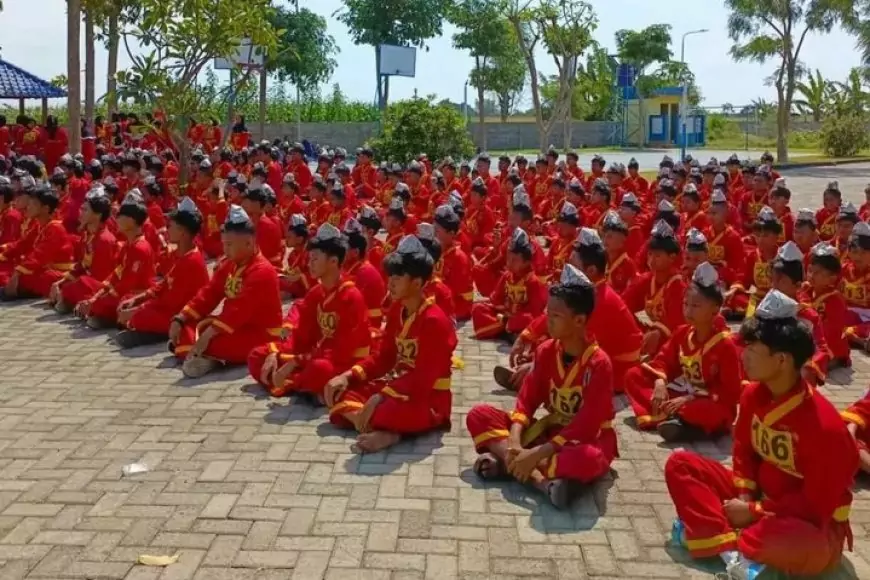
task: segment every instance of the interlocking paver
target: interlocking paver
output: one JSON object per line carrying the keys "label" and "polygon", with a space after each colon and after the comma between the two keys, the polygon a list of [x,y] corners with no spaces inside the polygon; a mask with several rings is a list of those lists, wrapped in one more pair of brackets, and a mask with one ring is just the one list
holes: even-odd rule
{"label": "interlocking paver", "polygon": [[[0,345],[5,357],[0,382],[0,578],[125,578],[129,580],[250,580],[285,579],[372,580],[528,578],[711,578],[710,572],[686,564],[686,557],[665,548],[672,511],[661,469],[670,451],[653,436],[636,432],[621,422],[630,413],[622,400],[617,422],[621,455],[614,465],[617,476],[601,483],[566,513],[556,512],[535,493],[513,484],[483,484],[469,472],[475,453],[464,428],[465,414],[481,400],[508,407],[514,400],[491,382],[491,368],[506,358],[503,346],[472,341],[463,327],[458,353],[467,363],[454,380],[454,407],[451,431],[404,442],[389,452],[360,457],[349,451],[350,438],[326,423],[322,410],[251,395],[243,370],[227,371],[206,382],[188,383],[159,346],[121,354],[101,334],[83,329],[45,310],[38,302],[0,306]],[[860,203],[869,165],[787,171],[793,208],[818,207],[825,184],[836,177],[852,202]],[[853,507],[854,552],[848,556],[852,578],[870,578],[870,491],[858,489]],[[824,391],[841,408],[859,397],[870,382],[870,357],[855,352],[853,370],[833,372]],[[179,554],[179,561],[164,569],[136,565],[139,554]],[[694,450],[723,460],[728,457],[730,440],[694,445]],[[149,472],[125,478],[121,466],[137,461],[148,465]]]}

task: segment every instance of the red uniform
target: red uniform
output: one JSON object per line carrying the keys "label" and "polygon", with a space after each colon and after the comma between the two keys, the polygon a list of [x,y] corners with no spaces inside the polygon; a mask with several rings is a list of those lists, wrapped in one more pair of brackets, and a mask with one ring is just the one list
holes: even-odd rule
{"label": "red uniform", "polygon": [[[747,558],[785,574],[817,575],[840,562],[844,541],[851,538],[849,519],[852,497],[851,486],[859,463],[856,445],[835,408],[823,395],[804,382],[800,382],[788,393],[776,400],[765,385],[751,382],[744,386],[740,401],[740,410],[734,430],[733,468],[729,469],[717,461],[681,450],[671,455],[665,467],[665,479],[679,518],[685,526],[686,545],[693,557],[702,558],[736,549]],[[755,521],[738,533],[730,524],[723,508],[725,500],[748,496]]]}
{"label": "red uniform", "polygon": [[266,215],[262,215],[254,219],[255,230],[256,234],[256,241],[261,254],[278,270],[282,270],[285,251],[283,228],[278,221]]}
{"label": "red uniform", "polygon": [[[49,293],[52,285],[63,277],[73,266],[73,245],[61,221],[52,220],[43,225],[34,221],[33,235],[19,247],[17,243],[3,254],[8,258],[14,258],[17,251],[23,251],[9,263],[19,275],[18,280],[20,291],[46,297]],[[5,286],[12,275],[12,269],[0,268],[0,286]]]}
{"label": "red uniform", "polygon": [[[772,286],[772,264],[776,257],[776,253],[768,259],[762,254],[761,250],[756,248],[747,253],[743,270],[731,287],[734,292],[725,301],[723,308],[739,314],[743,313],[747,317],[751,317],[757,306]],[[750,290],[754,285],[754,290],[750,292]]]}
{"label": "red uniform", "polygon": [[[478,263],[472,267],[472,277],[479,293],[485,296],[492,294],[505,270],[508,248],[514,231],[510,230],[504,232],[500,244],[491,247]],[[547,277],[547,263],[545,254],[535,239],[529,234],[532,247],[532,267],[535,274],[543,278]]]}
{"label": "red uniform", "polygon": [[384,336],[378,351],[352,367],[351,385],[330,410],[330,421],[340,426],[351,426],[343,414],[361,409],[371,396],[378,393],[384,398],[376,407],[368,424],[372,431],[388,431],[401,434],[421,433],[449,425],[452,408],[451,377],[452,357],[458,341],[453,323],[441,309],[429,297],[416,312],[408,313],[401,303],[393,303],[388,313]]}
{"label": "red uniform", "polygon": [[57,127],[53,135],[46,131],[44,145],[44,160],[47,172],[50,176],[61,157],[69,151],[69,142],[66,129],[62,127]]}
{"label": "red uniform", "polygon": [[712,225],[703,232],[707,240],[708,252],[708,262],[716,268],[720,280],[731,287],[743,273],[745,266],[745,249],[741,236],[733,227],[726,225],[722,231],[717,232]]}
{"label": "red uniform", "polygon": [[834,288],[819,294],[812,290],[807,290],[801,294],[801,302],[808,303],[820,316],[826,342],[832,359],[838,359],[849,367],[851,363],[851,351],[846,334],[848,309],[845,299],[838,289]]}
{"label": "red uniform", "polygon": [[544,312],[548,297],[546,285],[537,278],[532,270],[519,275],[506,271],[501,277],[488,301],[474,304],[471,311],[475,338],[480,340],[500,337],[502,333],[519,334],[538,316]]}
{"label": "red uniform", "polygon": [[367,260],[352,262],[347,259],[343,265],[345,275],[353,280],[362,293],[366,305],[369,328],[380,330],[383,317],[382,304],[387,293],[385,282],[379,270]]}
{"label": "red uniform", "polygon": [[834,238],[837,228],[838,209],[833,210],[823,207],[816,212],[816,221],[818,225],[818,229],[819,239],[822,241],[829,241]]}
{"label": "red uniform", "polygon": [[847,338],[864,342],[870,335],[870,271],[860,272],[853,262],[847,262],[842,269],[840,290],[845,298],[847,306],[845,331]]}
{"label": "red uniform", "polygon": [[[557,451],[539,468],[548,479],[569,479],[590,483],[608,473],[612,462],[618,455],[617,439],[612,424],[614,416],[613,402],[612,369],[607,355],[595,344],[590,345],[581,357],[577,357],[566,367],[565,355],[561,342],[551,339],[539,346],[535,355],[535,365],[526,377],[518,394],[514,410],[511,414],[489,405],[478,405],[472,408],[465,422],[478,452],[485,452],[491,444],[508,438],[511,426],[515,423],[523,425],[522,442],[524,449],[549,442]],[[535,413],[542,406],[548,412],[542,419],[534,419]]]}
{"label": "red uniform", "polygon": [[281,278],[280,284],[281,290],[288,293],[294,298],[301,298],[305,296],[307,292],[317,284],[317,280],[311,276],[309,268],[309,257],[305,246],[290,249],[287,258],[287,265],[283,272],[288,276],[297,279],[293,281]]}
{"label": "red uniform", "polygon": [[[218,333],[209,343],[204,355],[231,364],[245,364],[252,350],[273,340],[282,333],[282,308],[276,270],[264,256],[258,253],[242,266],[228,259],[218,264],[210,282],[183,308],[180,314],[184,320],[181,336],[175,347],[175,355],[183,359],[196,341],[200,330],[209,325],[217,329]],[[220,314],[211,314],[223,300],[223,307]]]}
{"label": "red uniform", "polygon": [[[356,362],[370,354],[371,337],[368,322],[367,308],[362,294],[353,281],[345,279],[340,281],[333,289],[326,289],[321,283],[314,286],[306,295],[299,309],[299,323],[286,340],[279,342],[270,342],[252,350],[248,358],[249,371],[255,380],[260,381],[263,364],[270,353],[277,353],[279,364],[296,362],[296,367],[282,387],[272,393],[279,396],[292,392],[306,392],[322,396],[324,386],[333,377],[346,371]],[[272,384],[264,386],[275,388]]]}
{"label": "red uniform", "polygon": [[223,245],[221,235],[222,229],[222,225],[226,220],[228,209],[228,205],[226,201],[221,199],[208,199],[198,204],[203,216],[203,227],[201,233],[203,249],[208,257],[213,258],[219,257],[223,255]]}
{"label": "red uniform", "polygon": [[689,395],[694,397],[678,409],[675,414],[687,424],[700,428],[709,435],[728,432],[734,420],[741,387],[741,369],[738,350],[723,319],[719,318],[720,323],[714,330],[714,334],[702,342],[696,339],[696,332],[690,324],[679,327],[663,346],[653,360],[631,370],[626,377],[626,392],[636,417],[638,427],[642,429],[653,429],[668,416],[652,414],[652,398],[655,380],[660,379],[668,383],[668,391],[671,398]]}
{"label": "red uniform", "polygon": [[351,174],[351,178],[358,192],[359,197],[363,199],[369,199],[375,197],[377,192],[376,188],[377,170],[371,163],[365,164],[358,164],[353,167]]}
{"label": "red uniform", "polygon": [[567,239],[557,236],[551,239],[547,260],[546,271],[551,282],[558,282],[560,278],[562,270],[570,258],[574,246],[575,236]]}
{"label": "red uniform", "polygon": [[209,275],[202,252],[196,247],[183,254],[175,257],[171,271],[146,291],[147,300],[136,309],[127,324],[127,329],[143,332],[168,335],[172,320],[197,293],[209,283]]}
{"label": "red uniform", "polygon": [[624,301],[630,312],[635,313],[645,311],[650,320],[651,328],[661,331],[665,338],[670,337],[677,328],[685,323],[683,312],[683,300],[686,289],[686,282],[680,274],[676,273],[657,281],[655,273],[648,272],[641,275],[630,284],[622,296]]}
{"label": "red uniform", "polygon": [[680,229],[684,236],[690,229],[695,228],[702,232],[706,231],[711,225],[708,217],[703,211],[699,210],[691,214],[687,212],[682,213],[680,219]]}
{"label": "red uniform", "polygon": [[0,212],[0,248],[15,242],[20,239],[22,232],[23,215],[15,208],[11,206]]}
{"label": "red uniform", "polygon": [[471,241],[472,248],[477,257],[481,258],[493,244],[492,234],[495,227],[495,219],[494,215],[490,209],[484,205],[478,208],[471,206],[468,210],[463,220],[462,230],[467,233]]}
{"label": "red uniform", "polygon": [[605,276],[607,282],[618,294],[622,295],[637,275],[637,267],[627,251],[623,251],[619,256],[614,259],[608,259]]}
{"label": "red uniform", "polygon": [[451,292],[453,301],[453,311],[457,320],[462,321],[470,318],[474,297],[473,281],[471,275],[472,265],[470,257],[455,244],[443,250],[440,261],[436,263],[434,272],[437,277],[441,278]]}
{"label": "red uniform", "polygon": [[843,411],[841,415],[845,422],[854,424],[858,427],[856,438],[859,448],[866,450],[870,450],[870,429],[867,428],[870,426],[870,390],[868,390],[861,399],[849,406],[847,410]]}
{"label": "red uniform", "polygon": [[277,215],[283,228],[287,228],[290,221],[291,216],[296,214],[303,215],[305,214],[305,205],[301,198],[297,195],[289,196],[285,194],[282,198],[277,208]]}
{"label": "red uniform", "polygon": [[116,267],[119,248],[116,238],[105,226],[101,226],[95,233],[86,231],[82,233],[75,248],[75,256],[76,264],[65,276],[60,288],[62,301],[69,306],[73,307],[83,300],[89,299],[101,289]]}
{"label": "red uniform", "polygon": [[89,315],[105,321],[117,321],[117,311],[119,303],[126,298],[147,290],[150,286],[155,275],[155,260],[154,251],[143,235],[122,245],[117,260],[117,267],[103,285],[105,291],[92,303]]}
{"label": "red uniform", "polygon": [[343,230],[348,221],[355,216],[348,206],[337,208],[331,205],[330,206],[330,211],[326,218],[326,222],[336,227],[341,230]]}
{"label": "red uniform", "polygon": [[383,270],[382,266],[385,253],[385,243],[376,238],[368,238],[367,260],[380,272]]}
{"label": "red uniform", "polygon": [[769,194],[765,193],[760,196],[753,192],[748,192],[741,200],[739,206],[739,214],[742,221],[743,234],[751,234],[759,211],[768,204]]}

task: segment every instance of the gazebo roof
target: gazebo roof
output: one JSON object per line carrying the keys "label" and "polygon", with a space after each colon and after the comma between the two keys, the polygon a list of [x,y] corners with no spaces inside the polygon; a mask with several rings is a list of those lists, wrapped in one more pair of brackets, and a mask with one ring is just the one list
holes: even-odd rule
{"label": "gazebo roof", "polygon": [[22,99],[65,98],[68,93],[64,90],[60,89],[24,70],[0,58],[0,99]]}

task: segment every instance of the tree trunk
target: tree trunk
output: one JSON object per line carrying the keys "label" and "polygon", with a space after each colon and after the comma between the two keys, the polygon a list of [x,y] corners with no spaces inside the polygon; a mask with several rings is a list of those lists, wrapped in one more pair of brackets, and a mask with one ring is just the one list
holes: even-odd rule
{"label": "tree trunk", "polygon": [[788,162],[788,140],[787,142],[790,113],[786,101],[786,97],[782,88],[777,87],[778,108],[777,115],[777,160],[780,164]]}
{"label": "tree trunk", "polygon": [[85,12],[85,108],[85,120],[88,128],[92,128],[94,123],[95,93],[95,32],[93,18]]}
{"label": "tree trunk", "polygon": [[482,86],[478,88],[478,100],[479,136],[481,151],[487,151],[487,139],[485,123],[484,96],[484,90]]}
{"label": "tree trunk", "polygon": [[108,41],[107,74],[107,91],[106,100],[109,118],[118,111],[117,82],[116,78],[118,66],[119,32],[118,28],[119,10],[116,6],[109,16],[107,29]]}
{"label": "tree trunk", "polygon": [[564,148],[566,151],[572,149],[573,125],[573,112],[572,110],[573,88],[569,89],[566,99],[568,103],[564,117],[563,132],[564,144]]}
{"label": "tree trunk", "polygon": [[69,118],[67,127],[70,153],[75,155],[81,151],[81,66],[80,51],[81,29],[80,25],[81,19],[81,0],[67,0],[68,13],[67,18],[67,53],[68,101],[67,105]]}
{"label": "tree trunk", "polygon": [[381,56],[380,51],[378,46],[375,46],[376,62],[376,81],[377,79],[376,88],[376,97],[379,110],[383,111],[385,107],[384,104],[384,100],[382,90],[382,78],[380,74],[381,62]]}
{"label": "tree trunk", "polygon": [[268,76],[265,68],[260,70],[259,95],[259,120],[258,127],[259,139],[261,140],[265,139],[265,134],[267,95],[267,78]]}
{"label": "tree trunk", "polygon": [[510,114],[511,104],[511,99],[510,94],[506,93],[498,96],[499,105],[500,113],[500,119],[502,123],[507,122],[508,118]]}
{"label": "tree trunk", "polygon": [[383,102],[382,106],[382,110],[386,111],[388,104],[389,100],[390,84],[390,79],[389,75],[384,77],[384,82],[382,94]]}

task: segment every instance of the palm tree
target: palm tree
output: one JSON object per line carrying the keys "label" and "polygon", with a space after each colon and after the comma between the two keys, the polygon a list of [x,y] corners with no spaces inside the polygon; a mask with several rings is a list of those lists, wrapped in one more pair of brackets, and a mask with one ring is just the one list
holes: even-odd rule
{"label": "palm tree", "polygon": [[775,111],[775,105],[761,98],[758,98],[752,101],[751,106],[752,110],[756,113],[759,120],[762,121],[766,119],[769,115]]}
{"label": "palm tree", "polygon": [[67,54],[68,62],[67,67],[68,89],[68,125],[69,149],[72,154],[80,153],[81,144],[81,65],[80,52],[81,30],[81,0],[67,0],[68,13],[67,18]]}
{"label": "palm tree", "polygon": [[862,114],[867,108],[869,102],[870,104],[870,97],[863,87],[863,81],[862,70],[858,68],[852,68],[845,82],[833,82],[836,89],[831,91],[831,95],[833,99],[833,106],[840,112],[845,112]]}
{"label": "palm tree", "polygon": [[821,121],[824,110],[828,102],[829,92],[832,84],[823,77],[820,70],[816,69],[815,74],[809,75],[807,82],[799,81],[796,84],[796,89],[801,98],[795,99],[794,104],[802,115],[812,115],[814,121],[817,122]]}
{"label": "palm tree", "polygon": [[728,115],[730,115],[734,113],[735,109],[734,105],[729,102],[727,102],[722,105],[722,110],[723,114]]}

